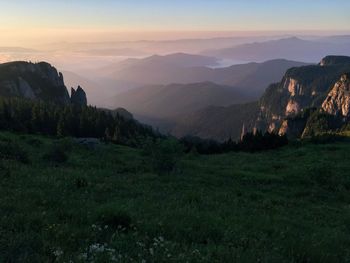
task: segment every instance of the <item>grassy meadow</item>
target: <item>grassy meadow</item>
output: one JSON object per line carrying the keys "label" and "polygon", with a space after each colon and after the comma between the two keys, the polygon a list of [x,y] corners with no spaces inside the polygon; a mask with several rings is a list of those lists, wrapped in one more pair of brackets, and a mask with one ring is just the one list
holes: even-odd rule
{"label": "grassy meadow", "polygon": [[156,172],[154,163],[161,160],[155,160],[147,151],[111,144],[102,143],[92,148],[77,143],[72,139],[62,139],[0,132],[0,262],[205,262],[288,262],[292,263],[321,262],[350,262],[350,142],[318,143],[294,142],[280,149],[258,153],[233,153],[214,155],[185,154],[180,157],[174,170],[170,172]]}

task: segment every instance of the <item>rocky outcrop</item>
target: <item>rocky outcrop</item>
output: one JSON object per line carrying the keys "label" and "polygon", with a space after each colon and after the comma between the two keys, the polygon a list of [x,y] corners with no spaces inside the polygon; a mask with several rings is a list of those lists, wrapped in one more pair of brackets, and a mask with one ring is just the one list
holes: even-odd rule
{"label": "rocky outcrop", "polygon": [[64,83],[63,75],[56,70],[53,66],[45,62],[36,63],[24,62],[12,62],[8,63],[0,64],[0,96],[15,97],[19,97],[31,99],[39,99],[47,101],[66,104],[70,101],[69,95]]}
{"label": "rocky outcrop", "polygon": [[291,118],[287,117],[282,123],[278,133],[281,135],[286,134],[290,138],[304,138],[328,132],[335,132],[340,130],[343,126],[347,124],[350,118],[350,74],[343,74],[340,78],[340,80],[336,82],[330,90],[326,98],[320,107],[313,108],[299,114]]}
{"label": "rocky outcrop", "polygon": [[36,98],[36,96],[31,86],[21,77],[19,77],[18,80],[18,87],[19,91],[25,98],[34,99]]}
{"label": "rocky outcrop", "polygon": [[291,98],[288,102],[288,103],[286,107],[285,115],[287,116],[294,115],[298,113],[299,113],[301,107],[300,106],[298,102],[292,99]]}
{"label": "rocky outcrop", "polygon": [[289,93],[290,93],[290,96],[293,97],[297,95],[302,95],[302,86],[298,81],[298,80],[292,78],[288,78],[285,80],[284,87],[285,88],[287,88]]}
{"label": "rocky outcrop", "polygon": [[282,123],[281,127],[279,129],[278,134],[281,135],[287,135],[288,138],[298,138],[302,135],[306,125],[306,119],[298,118],[296,119],[285,119]]}
{"label": "rocky outcrop", "polygon": [[327,98],[325,100],[322,104],[322,109],[327,113],[333,115],[339,115],[343,117],[349,118],[350,116],[350,73],[341,76],[340,80],[335,83],[335,84],[328,94]]}
{"label": "rocky outcrop", "polygon": [[325,56],[327,57],[323,58],[319,64],[321,66],[327,66],[343,64],[349,64],[350,62],[350,57],[346,56]]}
{"label": "rocky outcrop", "polygon": [[[304,66],[296,68],[292,68],[288,70],[280,83],[272,84],[265,92],[260,101],[260,109],[259,118],[256,126],[261,129],[278,132],[287,132],[288,129],[293,130],[298,130],[299,124],[291,124],[292,120],[286,121],[282,121],[288,118],[293,117],[309,108],[322,108],[327,112],[331,114],[341,114],[346,117],[350,114],[348,89],[349,75],[346,75],[346,80],[344,74],[350,71],[350,57],[340,56],[327,56],[317,65]],[[341,75],[344,75],[341,81],[338,81]],[[329,92],[331,86],[333,89]],[[265,124],[261,124],[264,120]]]}
{"label": "rocky outcrop", "polygon": [[73,88],[71,88],[71,103],[78,105],[86,106],[87,104],[87,99],[85,91],[79,86],[78,87],[76,90]]}

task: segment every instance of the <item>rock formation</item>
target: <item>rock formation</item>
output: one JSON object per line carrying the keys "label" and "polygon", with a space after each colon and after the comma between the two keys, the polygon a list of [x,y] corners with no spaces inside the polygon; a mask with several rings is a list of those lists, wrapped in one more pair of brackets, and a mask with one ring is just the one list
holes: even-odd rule
{"label": "rock formation", "polygon": [[350,117],[350,73],[341,76],[340,80],[335,83],[335,84],[328,94],[327,98],[325,100],[322,104],[322,109],[326,112],[332,115],[339,115],[348,118]]}
{"label": "rock formation", "polygon": [[79,86],[78,87],[76,90],[73,88],[71,88],[71,103],[78,105],[81,105],[86,106],[87,104],[87,99],[85,91]]}
{"label": "rock formation", "polygon": [[[296,68],[292,68],[288,70],[280,83],[270,85],[260,100],[260,110],[257,128],[263,130],[275,131],[281,133],[287,132],[294,129],[293,134],[297,134],[301,128],[300,120],[297,125],[292,117],[296,116],[309,108],[321,108],[330,114],[336,114],[349,115],[350,110],[349,106],[350,102],[349,93],[349,75],[344,73],[350,72],[350,57],[340,56],[327,56],[317,65],[305,66]],[[340,75],[343,75],[342,80],[338,81]],[[333,87],[331,91],[328,90]]]}
{"label": "rock formation", "polygon": [[39,99],[52,102],[65,104],[69,102],[69,95],[64,83],[62,74],[49,64],[45,62],[36,63],[24,62],[10,62],[8,63],[0,64],[0,96],[13,97],[19,97],[31,99]]}

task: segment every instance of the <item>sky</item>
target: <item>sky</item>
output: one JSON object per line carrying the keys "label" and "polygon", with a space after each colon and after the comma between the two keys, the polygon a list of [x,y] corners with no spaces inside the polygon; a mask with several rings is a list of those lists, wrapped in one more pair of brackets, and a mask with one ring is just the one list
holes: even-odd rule
{"label": "sky", "polygon": [[9,45],[42,42],[66,41],[119,40],[130,40],[152,38],[175,38],[199,35],[222,36],[231,32],[257,32],[274,31],[285,32],[289,31],[306,32],[350,32],[350,17],[348,13],[350,6],[350,0],[0,0],[0,37],[1,45]]}

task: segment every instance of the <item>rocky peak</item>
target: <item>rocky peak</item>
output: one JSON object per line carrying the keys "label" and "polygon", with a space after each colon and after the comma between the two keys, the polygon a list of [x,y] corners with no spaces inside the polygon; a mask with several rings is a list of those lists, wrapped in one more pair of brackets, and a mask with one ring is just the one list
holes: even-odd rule
{"label": "rocky peak", "polygon": [[79,85],[78,88],[76,90],[73,88],[71,88],[71,103],[75,104],[80,105],[86,106],[87,104],[87,97],[85,92]]}
{"label": "rocky peak", "polygon": [[350,116],[350,73],[346,73],[348,74],[343,74],[340,78],[340,80],[335,83],[333,87],[328,94],[327,98],[326,98],[322,104],[322,109],[327,113],[333,115],[341,115],[341,116],[349,118]]}
{"label": "rocky peak", "polygon": [[56,68],[45,62],[35,63],[19,61],[17,62],[12,62],[0,64],[0,96],[9,96],[22,97],[30,99],[39,99],[59,103],[69,103],[69,95],[64,83],[63,75],[56,70]]}

